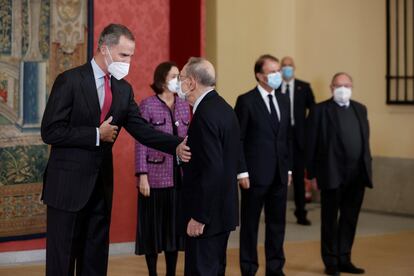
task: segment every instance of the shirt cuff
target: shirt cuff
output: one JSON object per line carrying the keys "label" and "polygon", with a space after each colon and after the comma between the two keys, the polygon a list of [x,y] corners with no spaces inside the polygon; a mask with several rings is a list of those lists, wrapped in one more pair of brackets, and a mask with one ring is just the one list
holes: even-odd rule
{"label": "shirt cuff", "polygon": [[96,146],[100,146],[100,137],[99,128],[96,128]]}
{"label": "shirt cuff", "polygon": [[237,179],[239,180],[240,179],[249,177],[249,173],[248,172],[245,172],[237,174]]}

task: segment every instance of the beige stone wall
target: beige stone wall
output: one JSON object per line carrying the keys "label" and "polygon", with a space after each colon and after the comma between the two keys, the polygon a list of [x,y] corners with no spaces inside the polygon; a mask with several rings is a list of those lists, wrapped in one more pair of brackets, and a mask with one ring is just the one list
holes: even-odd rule
{"label": "beige stone wall", "polygon": [[386,22],[385,1],[371,0],[256,0],[207,0],[206,56],[215,63],[218,75],[218,91],[233,105],[238,95],[252,88],[255,84],[253,69],[254,60],[260,55],[268,52],[278,57],[291,54],[296,60],[298,77],[311,82],[318,102],[330,98],[329,85],[332,75],[338,71],[346,71],[354,77],[354,99],[367,105],[371,127],[371,144],[373,155],[387,157],[414,158],[414,106],[389,106],[385,104],[386,90]]}

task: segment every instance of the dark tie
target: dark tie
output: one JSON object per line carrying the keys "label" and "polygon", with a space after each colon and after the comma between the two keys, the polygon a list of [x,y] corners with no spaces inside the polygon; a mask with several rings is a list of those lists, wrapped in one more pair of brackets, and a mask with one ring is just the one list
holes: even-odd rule
{"label": "dark tie", "polygon": [[294,112],[293,107],[294,109],[294,104],[292,102],[293,100],[290,94],[290,88],[289,84],[286,84],[286,90],[285,92],[288,97],[290,101],[290,118],[291,116],[290,121],[292,126],[294,126]]}
{"label": "dark tie", "polygon": [[273,95],[269,94],[268,97],[269,99],[270,113],[273,123],[277,126],[279,123],[279,122],[275,106],[273,100]]}
{"label": "dark tie", "polygon": [[105,94],[104,101],[101,111],[100,122],[101,123],[105,120],[106,116],[110,109],[112,102],[112,93],[110,85],[110,77],[109,75],[105,75],[104,80],[104,90]]}

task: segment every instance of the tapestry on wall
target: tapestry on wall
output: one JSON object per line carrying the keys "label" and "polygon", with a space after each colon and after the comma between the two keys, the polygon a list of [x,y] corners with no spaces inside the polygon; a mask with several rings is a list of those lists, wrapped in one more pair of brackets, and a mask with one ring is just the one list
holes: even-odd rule
{"label": "tapestry on wall", "polygon": [[45,232],[46,220],[46,209],[40,200],[42,185],[42,177],[49,153],[48,146],[43,143],[40,137],[40,126],[43,113],[52,84],[58,74],[68,69],[85,63],[87,59],[88,41],[90,41],[87,31],[92,29],[90,25],[88,29],[88,8],[91,9],[92,0],[0,0],[0,162],[0,241],[6,241],[41,236]]}

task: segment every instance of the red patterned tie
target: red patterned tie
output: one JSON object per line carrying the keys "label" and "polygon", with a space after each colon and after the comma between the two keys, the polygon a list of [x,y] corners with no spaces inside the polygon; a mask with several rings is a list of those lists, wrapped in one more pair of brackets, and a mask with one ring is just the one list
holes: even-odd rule
{"label": "red patterned tie", "polygon": [[110,77],[109,75],[105,75],[104,80],[104,89],[105,93],[104,102],[101,111],[100,123],[102,123],[104,121],[107,114],[108,113],[111,106],[112,100],[112,93],[110,85]]}

